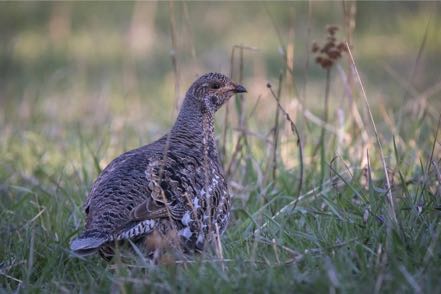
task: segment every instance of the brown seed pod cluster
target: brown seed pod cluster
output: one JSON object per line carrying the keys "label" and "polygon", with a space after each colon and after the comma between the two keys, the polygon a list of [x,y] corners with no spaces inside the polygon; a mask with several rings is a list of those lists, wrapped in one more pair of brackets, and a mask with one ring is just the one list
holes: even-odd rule
{"label": "brown seed pod cluster", "polygon": [[339,29],[339,27],[335,25],[329,25],[326,27],[327,35],[326,42],[322,47],[318,42],[313,42],[312,47],[312,52],[317,55],[315,60],[317,64],[321,65],[322,68],[327,69],[331,68],[336,61],[341,57],[344,52],[347,52],[347,47],[343,41],[338,42],[336,37],[336,33]]}

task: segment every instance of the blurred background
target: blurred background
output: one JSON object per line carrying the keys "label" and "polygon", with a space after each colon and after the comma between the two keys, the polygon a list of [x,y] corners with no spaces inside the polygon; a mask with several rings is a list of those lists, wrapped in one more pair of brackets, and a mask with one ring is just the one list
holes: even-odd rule
{"label": "blurred background", "polygon": [[[209,289],[224,292],[253,292],[291,290],[294,282],[303,287],[313,286],[319,292],[394,292],[440,293],[440,256],[441,164],[440,124],[441,102],[441,10],[439,2],[306,1],[302,2],[24,2],[0,2],[0,237],[0,288],[7,292],[116,292],[141,292],[140,288],[124,288],[123,284],[139,279],[134,285],[158,284],[156,290],[142,292],[205,292]],[[170,274],[145,275],[144,266],[120,270],[108,267],[97,259],[79,260],[68,250],[70,240],[83,228],[84,214],[82,204],[95,178],[110,161],[123,152],[151,142],[164,134],[172,125],[187,88],[201,73],[221,71],[244,85],[249,92],[233,99],[217,113],[216,133],[233,201],[232,220],[223,240],[224,256],[238,262],[218,263],[196,263],[190,272],[186,267],[170,268]],[[344,47],[325,49],[341,57],[329,68],[323,68],[316,61],[324,56],[319,50],[331,41]],[[370,107],[366,105],[357,74],[345,46],[345,40],[350,46]],[[275,102],[277,98],[297,127],[298,137]],[[399,222],[393,232],[389,222],[397,213]],[[330,25],[339,26],[334,36],[330,36]],[[375,133],[368,108],[376,124]],[[383,144],[380,154],[377,139]]]}
{"label": "blurred background", "polygon": [[[92,150],[98,150],[103,144],[110,148],[117,142],[127,149],[149,142],[163,134],[173,123],[177,107],[187,88],[197,76],[212,70],[234,75],[233,79],[242,81],[249,91],[241,111],[250,114],[249,129],[265,136],[272,128],[276,106],[266,86],[269,81],[276,90],[280,73],[288,72],[282,86],[281,103],[295,120],[298,109],[309,112],[309,121],[322,116],[326,71],[315,63],[311,47],[314,41],[324,43],[327,35],[325,27],[330,24],[338,25],[337,38],[350,43],[375,116],[380,116],[382,120],[405,106],[415,112],[426,110],[435,117],[440,112],[441,24],[441,9],[437,2],[276,2],[189,2],[80,3],[66,2],[24,3],[0,3],[0,122],[3,134],[24,132],[33,139],[24,139],[58,143],[61,148],[58,153],[63,154],[63,145],[80,136],[98,139]],[[336,108],[349,109],[353,94],[359,96],[359,84],[347,80],[355,80],[347,54],[331,71],[330,93],[331,121],[336,119]],[[236,49],[233,63],[231,58],[233,46],[247,46],[241,51]],[[109,150],[103,152],[111,158],[122,150]],[[230,111],[232,123],[237,122],[237,111]],[[224,120],[223,113],[218,115],[220,129]],[[348,94],[347,84],[352,87]],[[386,124],[385,130],[393,128]]]}
{"label": "blurred background", "polygon": [[[439,2],[407,1],[202,2],[185,1],[165,2],[23,2],[0,2],[0,237],[0,292],[124,292],[205,292],[209,289],[225,292],[284,292],[295,284],[309,292],[357,292],[395,292],[440,293],[440,274],[441,147],[440,140],[441,86],[441,10]],[[216,116],[217,137],[233,200],[232,220],[223,240],[225,264],[219,260],[164,268],[164,272],[147,269],[144,265],[121,269],[109,267],[96,257],[86,260],[74,258],[68,249],[70,240],[84,227],[83,202],[99,172],[114,158],[123,152],[151,142],[164,134],[173,124],[186,90],[199,75],[213,71],[223,72],[244,85],[250,92],[232,99]],[[334,56],[342,55],[330,68],[323,68],[315,61],[325,55],[311,49],[325,46],[331,41],[343,45]],[[376,133],[354,68],[343,41],[349,43],[376,125]],[[295,123],[302,143],[276,105],[276,97]],[[340,28],[330,37],[330,25]],[[383,145],[380,155],[376,134]],[[390,226],[396,214],[399,224]],[[126,283],[133,283],[134,288],[124,288]]]}

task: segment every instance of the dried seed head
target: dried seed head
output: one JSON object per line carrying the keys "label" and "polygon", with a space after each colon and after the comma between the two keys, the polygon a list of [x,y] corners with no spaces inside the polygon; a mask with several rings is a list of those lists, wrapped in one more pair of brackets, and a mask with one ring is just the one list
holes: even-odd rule
{"label": "dried seed head", "polygon": [[321,64],[324,69],[327,69],[332,67],[333,63],[334,62],[330,59],[323,59],[322,63]]}
{"label": "dried seed head", "polygon": [[345,43],[344,42],[340,42],[337,46],[337,49],[341,52],[347,52],[347,48]]}
{"label": "dried seed head", "polygon": [[316,57],[315,61],[317,62],[315,63],[321,64],[323,60],[324,59],[320,56],[318,56],[319,57]]}
{"label": "dried seed head", "polygon": [[327,39],[328,42],[333,43],[336,41],[336,37],[332,36],[328,36]]}
{"label": "dried seed head", "polygon": [[331,35],[335,35],[336,31],[340,30],[338,29],[340,28],[336,25],[328,25],[326,29],[329,34]]}
{"label": "dried seed head", "polygon": [[331,68],[336,61],[342,56],[343,52],[347,52],[346,44],[343,42],[337,42],[336,32],[339,30],[339,27],[335,25],[329,25],[325,28],[328,34],[326,38],[326,43],[322,46],[318,44],[315,40],[312,44],[312,53],[316,54],[315,62],[321,66],[322,68],[327,69]]}
{"label": "dried seed head", "polygon": [[335,49],[330,49],[327,53],[328,57],[334,60],[335,60],[341,57],[341,54],[339,50]]}
{"label": "dried seed head", "polygon": [[327,53],[333,46],[334,48],[334,44],[332,43],[327,43],[321,50],[320,52],[323,53]]}
{"label": "dried seed head", "polygon": [[320,47],[316,41],[315,40],[312,44],[312,52],[315,53],[319,51]]}

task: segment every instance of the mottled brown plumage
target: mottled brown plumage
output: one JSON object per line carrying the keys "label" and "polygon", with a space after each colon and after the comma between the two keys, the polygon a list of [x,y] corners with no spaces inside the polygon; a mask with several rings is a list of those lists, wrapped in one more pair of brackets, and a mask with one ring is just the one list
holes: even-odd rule
{"label": "mottled brown plumage", "polygon": [[[230,214],[230,198],[222,167],[219,162],[214,133],[214,113],[235,93],[246,92],[245,88],[232,82],[228,77],[218,73],[208,73],[196,80],[188,90],[178,117],[171,131],[153,143],[125,153],[113,160],[103,171],[96,180],[85,202],[86,222],[85,231],[72,241],[71,248],[76,254],[85,255],[99,251],[102,256],[111,256],[114,243],[130,239],[140,246],[148,257],[154,253],[154,247],[161,247],[167,242],[188,252],[203,250],[204,246],[215,226],[221,233],[225,230]],[[161,241],[156,238],[165,239]]]}

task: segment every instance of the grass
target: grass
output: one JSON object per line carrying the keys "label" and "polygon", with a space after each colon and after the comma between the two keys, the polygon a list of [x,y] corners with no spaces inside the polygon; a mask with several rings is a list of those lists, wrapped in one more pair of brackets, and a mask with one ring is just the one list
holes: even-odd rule
{"label": "grass", "polygon": [[[4,102],[0,115],[0,291],[5,292],[190,292],[360,292],[441,293],[441,142],[439,94],[432,75],[421,73],[426,51],[429,57],[433,52],[433,26],[420,33],[420,46],[406,59],[415,72],[374,85],[370,82],[373,75],[364,71],[362,57],[353,52],[356,63],[343,60],[332,68],[328,118],[324,122],[313,113],[322,113],[324,81],[316,78],[325,74],[312,62],[298,62],[300,69],[286,70],[286,56],[259,56],[257,50],[239,50],[231,74],[244,80],[245,86],[259,88],[231,105],[226,118],[224,109],[218,116],[219,146],[225,146],[225,167],[229,167],[230,189],[234,196],[232,220],[222,239],[223,259],[219,259],[214,246],[193,260],[160,267],[149,266],[136,257],[131,260],[106,263],[96,256],[83,259],[75,258],[69,250],[69,242],[83,227],[82,203],[99,171],[113,158],[122,152],[149,142],[163,134],[171,123],[176,97],[189,82],[175,83],[174,77],[184,77],[182,55],[175,56],[159,69],[164,75],[150,75],[150,82],[138,60],[122,61],[124,74],[119,75],[105,65],[109,59],[87,66],[77,63],[52,71],[53,64],[43,65],[40,58],[26,73],[25,59],[7,61],[14,70],[9,70],[0,100]],[[258,73],[247,71],[252,58],[277,59],[280,67],[261,78]],[[296,78],[304,63],[314,72],[308,78],[308,97],[301,97],[296,88],[303,88]],[[321,185],[322,159],[314,152],[325,127],[327,136],[320,147],[326,151],[324,180]],[[181,16],[178,9],[172,25],[166,17],[162,26],[179,30]],[[267,90],[265,79],[277,81],[281,72],[280,85]],[[121,56],[123,50],[109,46],[107,54]],[[280,11],[269,6],[260,10],[263,16]],[[70,64],[60,51],[52,61]],[[159,7],[159,13],[180,7],[176,2],[174,6]],[[38,46],[47,46],[39,38],[23,39],[29,41],[36,40]],[[175,34],[176,50],[180,48],[179,31]],[[276,110],[281,106],[280,119],[274,124]],[[19,54],[36,54],[34,50],[27,51],[20,47]],[[284,38],[285,26],[277,29],[280,38]],[[324,35],[311,30],[311,38]],[[312,18],[317,4],[313,3],[310,14]],[[298,141],[303,148],[299,158]],[[83,32],[82,39],[92,38]],[[71,38],[79,38],[73,30]],[[115,43],[115,33],[109,42]],[[362,92],[359,81],[366,87]],[[288,45],[282,45],[286,54]],[[393,63],[384,66],[393,69]],[[43,52],[44,58],[52,58]]]}

